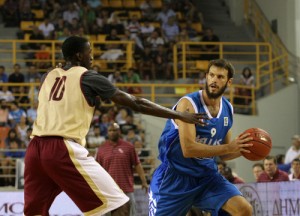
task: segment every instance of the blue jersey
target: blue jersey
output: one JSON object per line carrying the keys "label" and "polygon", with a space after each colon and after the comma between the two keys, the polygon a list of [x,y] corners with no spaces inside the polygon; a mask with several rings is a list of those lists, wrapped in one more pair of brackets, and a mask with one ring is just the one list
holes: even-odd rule
{"label": "blue jersey", "polygon": [[[166,165],[170,166],[180,173],[187,174],[196,177],[203,177],[216,172],[217,170],[217,166],[215,162],[215,158],[184,158],[179,139],[178,127],[173,119],[168,119],[159,141],[159,159]],[[201,126],[195,125],[196,133],[195,139],[197,142],[209,145],[219,145],[223,144],[225,138],[233,123],[233,107],[225,97],[221,99],[219,112],[216,118],[213,118],[203,100],[202,91],[198,91],[187,95],[183,97],[189,100],[192,104],[196,113],[206,113],[210,119],[207,120],[208,126]],[[175,109],[176,105],[172,108]]]}

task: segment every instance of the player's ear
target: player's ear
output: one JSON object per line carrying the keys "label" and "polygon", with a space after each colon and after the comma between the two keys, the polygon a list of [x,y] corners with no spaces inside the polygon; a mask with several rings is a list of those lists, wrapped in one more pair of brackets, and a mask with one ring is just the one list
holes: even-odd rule
{"label": "player's ear", "polygon": [[79,53],[76,53],[76,56],[79,61],[83,60],[82,59],[82,57],[81,53],[77,52]]}

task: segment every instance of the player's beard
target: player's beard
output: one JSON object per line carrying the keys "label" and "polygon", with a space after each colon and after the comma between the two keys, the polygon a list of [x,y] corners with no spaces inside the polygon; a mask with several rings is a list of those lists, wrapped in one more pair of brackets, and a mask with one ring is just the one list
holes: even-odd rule
{"label": "player's beard", "polygon": [[207,81],[205,85],[205,90],[208,96],[208,98],[212,99],[216,99],[223,95],[227,87],[227,83],[228,83],[227,81],[226,84],[215,93],[210,92],[208,86]]}

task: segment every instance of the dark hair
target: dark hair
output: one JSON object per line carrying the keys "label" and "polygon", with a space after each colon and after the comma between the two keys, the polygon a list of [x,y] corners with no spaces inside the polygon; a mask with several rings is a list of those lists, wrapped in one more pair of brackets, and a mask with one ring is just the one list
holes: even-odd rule
{"label": "dark hair", "polygon": [[285,156],[284,154],[280,154],[276,155],[276,158],[277,164],[284,164],[284,160]]}
{"label": "dark hair", "polygon": [[83,52],[85,44],[86,43],[89,41],[85,38],[76,36],[70,36],[63,42],[62,47],[62,52],[65,60],[70,60],[77,54],[75,53]]}
{"label": "dark hair", "polygon": [[[248,77],[252,76],[252,72],[250,68],[249,67],[245,67],[242,72],[242,75],[247,78],[250,78]],[[245,72],[248,70],[249,72],[250,73],[246,76]]]}
{"label": "dark hair", "polygon": [[291,161],[293,162],[299,162],[300,164],[300,158],[296,158]]}
{"label": "dark hair", "polygon": [[257,163],[253,164],[252,168],[259,167],[261,167],[263,171],[264,169],[264,167],[262,163]]}
{"label": "dark hair", "polygon": [[232,78],[234,75],[235,71],[233,66],[230,62],[225,59],[214,59],[216,60],[211,60],[209,63],[207,72],[208,74],[208,72],[211,67],[211,66],[215,66],[217,67],[226,69],[228,72],[228,79]]}
{"label": "dark hair", "polygon": [[277,166],[277,161],[275,156],[272,156],[270,155],[266,157],[263,161],[268,160],[273,160],[273,161]]}
{"label": "dark hair", "polygon": [[0,68],[4,70],[5,70],[5,67],[2,65],[0,65]]}

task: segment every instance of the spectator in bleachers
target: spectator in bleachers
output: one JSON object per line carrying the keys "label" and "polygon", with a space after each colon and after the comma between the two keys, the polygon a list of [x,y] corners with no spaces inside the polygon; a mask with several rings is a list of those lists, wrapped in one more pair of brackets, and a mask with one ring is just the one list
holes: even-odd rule
{"label": "spectator in bleachers", "polygon": [[5,24],[5,27],[15,27],[19,25],[19,1],[17,0],[6,0],[4,3],[2,8],[3,20]]}
{"label": "spectator in bleachers", "polygon": [[93,10],[89,4],[85,4],[84,6],[80,8],[79,15],[80,19],[85,31],[89,33],[90,31],[90,27],[96,20],[96,14],[94,10]]}
{"label": "spectator in bleachers", "polygon": [[56,32],[56,39],[60,41],[64,41],[66,39],[70,36],[71,36],[71,33],[68,27],[64,27],[61,33],[60,31],[58,32]]}
{"label": "spectator in bleachers", "polygon": [[155,77],[154,64],[154,58],[151,51],[151,47],[148,45],[147,45],[142,53],[140,57],[139,66],[139,71],[141,79],[149,80],[150,78],[153,79],[154,75]]}
{"label": "spectator in bleachers", "polygon": [[[35,59],[37,60],[36,67],[40,69],[49,69],[47,68],[51,67],[51,53],[49,47],[48,48],[46,44],[41,44],[40,50],[37,50],[35,54]],[[35,79],[39,78],[40,77],[36,77]]]}
{"label": "spectator in bleachers", "polygon": [[123,82],[123,77],[122,77],[120,69],[116,68],[115,68],[113,73],[109,74],[108,76],[108,80],[114,84],[119,83],[123,83],[124,81]]}
{"label": "spectator in bleachers", "polygon": [[139,34],[141,30],[141,26],[139,22],[139,20],[137,16],[138,15],[134,15],[132,16],[130,21],[126,27],[127,31],[128,29],[131,35],[131,37],[135,36]]}
{"label": "spectator in bleachers", "polygon": [[48,17],[45,17],[43,22],[39,25],[39,29],[43,35],[45,39],[53,39],[55,27],[54,26],[50,21]]}
{"label": "spectator in bleachers", "polygon": [[34,100],[33,104],[32,105],[27,111],[27,119],[30,126],[32,126],[35,120],[36,120],[37,114],[38,101]]}
{"label": "spectator in bleachers", "polygon": [[[249,67],[245,67],[242,72],[241,76],[240,77],[239,84],[242,85],[249,87],[254,87],[254,77],[252,73],[250,68]],[[238,91],[235,93],[241,96],[250,97],[251,95],[251,89],[239,88],[235,89]],[[248,105],[251,103],[251,99],[249,98],[243,98],[244,102],[243,104]]]}
{"label": "spectator in bleachers", "polygon": [[15,127],[21,141],[23,143],[25,142],[27,135],[27,130],[29,127],[26,122],[27,121],[26,117],[22,116],[21,117],[20,122],[16,124],[16,127]]}
{"label": "spectator in bleachers", "polygon": [[30,100],[28,96],[27,88],[24,86],[20,86],[18,89],[17,96],[16,94],[15,101],[16,101],[20,104],[21,104],[24,109],[30,108],[28,106],[28,105],[30,102]]}
{"label": "spectator in bleachers", "polygon": [[176,41],[177,36],[178,36],[180,31],[179,28],[178,23],[177,25],[176,20],[174,16],[173,17],[169,17],[167,23],[164,23],[162,26],[162,34],[165,40],[166,41],[168,42],[172,41]]}
{"label": "spectator in bleachers", "polygon": [[[137,55],[143,51],[144,47],[142,41],[141,37],[140,39],[140,35],[139,33],[135,33],[133,34],[127,29],[126,31],[125,29],[124,36],[120,39],[123,41],[134,41],[133,48],[135,56],[136,55]],[[123,48],[124,52],[126,49],[126,45],[124,45]]]}
{"label": "spectator in bleachers", "polygon": [[104,141],[105,143],[105,136],[102,136],[101,133],[100,129],[98,125],[95,125],[93,128],[93,132],[95,132],[91,135],[88,135],[87,138],[87,148],[98,148]]}
{"label": "spectator in bleachers", "polygon": [[199,74],[198,85],[199,83],[200,89],[204,89],[206,81],[206,73],[204,71],[200,71]]}
{"label": "spectator in bleachers", "polygon": [[276,157],[277,165],[278,169],[283,171],[287,173],[289,173],[291,168],[291,163],[286,164],[284,163],[285,157],[285,155],[283,154],[278,154],[274,157]]}
{"label": "spectator in bleachers", "polygon": [[8,77],[5,71],[5,67],[2,65],[0,65],[0,83],[4,83],[8,82]]}
{"label": "spectator in bleachers", "polygon": [[189,20],[193,22],[201,22],[203,25],[204,23],[203,15],[199,12],[197,8],[193,3],[193,2],[189,0],[185,0],[183,5],[182,7],[182,11],[186,20]]}
{"label": "spectator in bleachers", "polygon": [[141,3],[139,7],[141,11],[142,17],[142,19],[152,20],[151,21],[155,19],[156,15],[154,11],[154,9],[151,3],[151,0],[145,0],[145,1]]}
{"label": "spectator in bleachers", "polygon": [[284,163],[287,164],[292,162],[293,160],[294,159],[300,156],[300,135],[297,134],[292,137],[292,145],[287,151],[285,155],[285,159]]}
{"label": "spectator in bleachers", "polygon": [[55,25],[55,32],[54,32],[56,40],[61,34],[63,34],[64,29],[67,28],[68,28],[68,26],[66,22],[61,18],[58,19],[57,18],[54,27]]}
{"label": "spectator in bleachers", "polygon": [[128,113],[128,114],[125,119],[125,123],[124,123],[120,125],[121,131],[122,134],[124,135],[128,134],[129,129],[130,130],[134,130],[135,132],[139,132],[138,130],[138,126],[139,125],[135,124],[133,114]]}
{"label": "spectator in bleachers", "polygon": [[8,117],[9,111],[7,107],[7,105],[5,101],[5,100],[0,98],[0,127],[6,127],[8,124]]}
{"label": "spectator in bleachers", "polygon": [[13,140],[17,140],[18,143],[21,143],[21,141],[19,137],[19,135],[16,130],[15,128],[11,128],[8,132],[7,137],[6,136],[4,143],[5,141],[5,147],[8,148],[9,148],[9,143]]}
{"label": "spectator in bleachers", "polygon": [[25,75],[25,81],[28,82],[32,82],[30,83],[34,82],[37,77],[40,78],[41,78],[41,74],[37,71],[37,66],[33,64],[33,65],[28,66],[28,70],[26,74]]}
{"label": "spectator in bleachers", "polygon": [[79,21],[79,19],[75,18],[73,18],[71,22],[72,23],[68,25],[69,31],[70,31],[72,35],[78,35],[80,27],[81,27],[81,25]]}
{"label": "spectator in bleachers", "polygon": [[88,0],[86,1],[89,6],[94,10],[99,9],[101,8],[102,4],[101,0]]}
{"label": "spectator in bleachers", "polygon": [[21,72],[21,66],[18,64],[14,64],[13,69],[13,73],[10,74],[8,78],[8,82],[15,83],[23,83],[25,81],[25,77],[24,76]]}
{"label": "spectator in bleachers", "polygon": [[[49,11],[46,11],[45,14],[46,17],[49,17],[50,22],[54,24],[57,24],[58,20],[61,19],[63,20],[62,15],[62,8],[59,3],[55,2],[54,1],[52,5],[50,9],[49,7]],[[46,1],[46,3],[48,2],[50,1]],[[45,9],[44,10],[45,12]]]}
{"label": "spectator in bleachers", "polygon": [[151,49],[153,53],[156,52],[159,45],[164,45],[164,41],[162,37],[161,37],[159,32],[157,31],[159,30],[155,30],[150,34],[152,35],[148,37],[146,41],[147,43],[151,45]]}
{"label": "spectator in bleachers", "polygon": [[219,172],[230,182],[234,184],[246,183],[243,181],[245,180],[243,180],[240,178],[236,176],[234,176],[230,167],[227,166]]}
{"label": "spectator in bleachers", "polygon": [[141,137],[137,134],[136,133],[134,129],[130,129],[126,132],[128,133],[124,136],[124,140],[131,143],[132,144],[133,144],[137,141],[142,141]]}
{"label": "spectator in bleachers", "polygon": [[289,174],[289,180],[292,181],[296,180],[300,180],[300,158],[298,157],[299,158],[295,158],[292,162],[292,172],[293,173]]}
{"label": "spectator in bleachers", "polygon": [[[205,45],[201,46],[202,51],[204,51],[208,53],[206,54],[202,54],[201,57],[202,60],[209,60],[218,59],[219,57],[219,53],[210,53],[213,52],[219,52],[219,46],[217,45],[211,44],[207,44],[209,45]],[[218,36],[214,34],[213,29],[211,28],[206,28],[204,32],[204,36],[202,38],[201,42],[219,42],[220,40]]]}
{"label": "spectator in bleachers", "polygon": [[[134,68],[129,68],[127,72],[124,76],[123,79],[124,77],[124,83],[132,83],[136,84],[140,83],[140,78],[138,74],[136,73]],[[136,87],[131,86],[127,87],[127,92],[131,94],[140,94],[142,91],[141,87]]]}
{"label": "spectator in bleachers", "polygon": [[277,164],[276,158],[273,156],[268,156],[263,160],[264,170],[258,178],[257,182],[276,182],[285,181],[289,181],[289,178],[287,173],[278,169]]}
{"label": "spectator in bleachers", "polygon": [[118,35],[123,34],[124,34],[124,25],[118,16],[118,14],[114,12],[113,12],[107,20],[107,23],[104,24],[103,29],[103,33],[106,34],[110,34],[113,28],[114,29],[115,29]]}
{"label": "spectator in bleachers", "polygon": [[24,140],[24,147],[26,147],[27,148],[31,139],[30,137],[32,132],[32,128],[30,127],[29,126],[26,132],[26,136]]}
{"label": "spectator in bleachers", "polygon": [[107,25],[108,20],[109,18],[109,14],[107,10],[102,9],[97,15],[96,13],[96,20],[97,28],[98,26],[101,30],[102,33],[103,31],[103,29],[105,25]]}
{"label": "spectator in bleachers", "polygon": [[256,182],[257,182],[260,175],[263,171],[264,169],[264,167],[262,163],[255,163],[252,167],[252,171]]}
{"label": "spectator in bleachers", "polygon": [[142,188],[147,194],[148,187],[143,168],[136,153],[135,149],[133,145],[121,139],[119,125],[116,123],[114,123],[109,126],[108,133],[108,140],[98,148],[98,151],[96,155],[96,160],[112,177],[118,185],[131,200],[125,204],[114,211],[114,214],[119,215],[136,215],[135,210],[134,185],[134,169],[138,174],[142,183]]}
{"label": "spectator in bleachers", "polygon": [[125,107],[121,107],[118,111],[117,116],[116,114],[115,120],[117,124],[121,125],[126,123],[126,117],[128,116],[128,112],[126,108]]}
{"label": "spectator in bleachers", "polygon": [[154,52],[154,68],[153,79],[156,79],[157,76],[160,79],[171,79],[171,65],[168,63],[169,57],[163,45],[159,45],[157,51],[158,52]]}
{"label": "spectator in bleachers", "polygon": [[176,17],[176,13],[170,8],[169,4],[165,3],[164,3],[162,7],[162,10],[157,14],[156,19],[157,21],[161,22],[162,25],[166,24],[168,21],[169,17]]}
{"label": "spectator in bleachers", "polygon": [[144,22],[144,25],[141,26],[141,35],[143,36],[141,36],[143,40],[144,40],[150,36],[155,29],[153,25],[152,25],[148,19],[147,18]]}
{"label": "spectator in bleachers", "polygon": [[20,11],[20,21],[34,21],[35,19],[35,15],[31,10],[30,5],[28,6],[21,7],[22,9]]}
{"label": "spectator in bleachers", "polygon": [[181,29],[186,31],[189,38],[189,40],[194,41],[198,41],[200,40],[198,32],[194,29],[192,25],[192,21],[188,20],[186,20],[184,27]]}
{"label": "spectator in bleachers", "polygon": [[[31,88],[29,90],[28,94],[31,99],[33,99],[33,101],[38,101],[39,85],[34,85],[36,86],[31,86]],[[41,78],[37,77],[36,76],[34,83],[39,83],[41,82]]]}
{"label": "spectator in bleachers", "polygon": [[2,89],[0,89],[0,100],[4,100],[6,102],[11,102],[15,100],[15,98],[11,91],[10,91],[8,86],[2,86]]}
{"label": "spectator in bleachers", "polygon": [[[7,167],[8,168],[3,168],[3,174],[6,175],[10,175],[15,174],[15,165],[16,159],[20,158],[24,158],[25,154],[25,152],[23,151],[18,151],[21,147],[21,143],[20,143],[16,140],[11,140],[7,149],[8,151],[5,152],[4,155],[5,156],[4,161],[2,164],[2,165]],[[12,177],[5,177],[6,185],[14,185],[14,178]]]}
{"label": "spectator in bleachers", "polygon": [[112,121],[113,120],[109,119],[109,117],[107,113],[103,113],[99,118],[100,118],[99,125],[100,130],[100,134],[105,137],[107,136],[108,127],[111,123]]}
{"label": "spectator in bleachers", "polygon": [[79,19],[79,5],[78,7],[77,3],[69,3],[68,5],[68,9],[64,11],[63,12],[63,20],[70,24],[72,24],[72,21],[75,17],[78,21]]}
{"label": "spectator in bleachers", "polygon": [[20,123],[21,119],[22,116],[26,118],[26,113],[23,109],[19,108],[18,102],[14,101],[11,104],[8,118],[10,126],[13,128],[15,127],[17,123]]}

